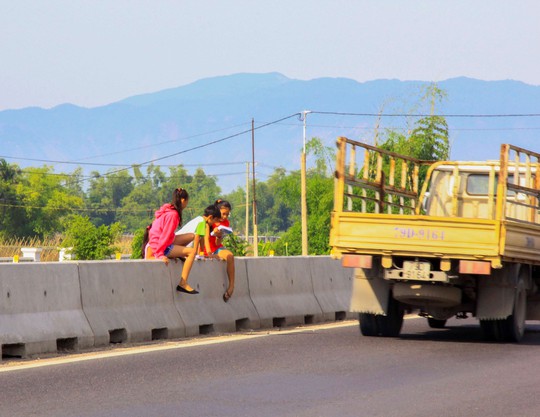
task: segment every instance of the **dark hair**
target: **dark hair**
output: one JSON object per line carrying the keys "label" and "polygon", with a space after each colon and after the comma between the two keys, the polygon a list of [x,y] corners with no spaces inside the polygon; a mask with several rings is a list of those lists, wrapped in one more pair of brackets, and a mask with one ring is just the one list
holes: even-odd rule
{"label": "dark hair", "polygon": [[204,211],[204,216],[206,217],[210,216],[214,218],[219,218],[221,217],[221,213],[219,209],[216,205],[211,205],[207,207],[206,207]]}
{"label": "dark hair", "polygon": [[173,191],[172,200],[171,205],[175,208],[179,215],[180,221],[180,225],[182,225],[182,204],[181,199],[189,200],[189,196],[186,190],[182,188],[179,187]]}
{"label": "dark hair", "polygon": [[149,232],[152,226],[152,223],[145,228],[145,230],[143,236],[141,252],[142,254],[142,259],[145,259],[145,253],[146,247],[148,243],[149,239]]}
{"label": "dark hair", "polygon": [[228,201],[219,199],[214,202],[216,203],[214,203],[217,208],[220,209],[223,207],[227,208],[230,210],[232,210],[232,206],[231,205]]}

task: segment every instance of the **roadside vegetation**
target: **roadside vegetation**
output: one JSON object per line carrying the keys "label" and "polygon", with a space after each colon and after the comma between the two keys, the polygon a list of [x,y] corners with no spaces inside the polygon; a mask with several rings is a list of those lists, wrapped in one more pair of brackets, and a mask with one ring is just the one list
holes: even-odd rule
{"label": "roadside vegetation", "polygon": [[[184,222],[201,213],[206,206],[219,198],[229,200],[233,207],[233,215],[230,220],[235,232],[226,244],[237,255],[249,256],[253,250],[245,239],[245,208],[247,203],[251,208],[252,201],[246,202],[246,190],[240,187],[224,196],[217,182],[217,177],[207,175],[200,167],[191,175],[182,165],[163,171],[160,166],[150,165],[146,167],[133,166],[130,170],[116,169],[103,174],[96,172],[84,177],[79,167],[72,172],[55,172],[54,167],[46,166],[23,169],[0,158],[0,257],[11,257],[24,246],[43,248],[42,261],[57,260],[60,247],[70,248],[79,259],[108,259],[116,253],[130,254],[135,258],[140,257],[140,244],[143,229],[152,221],[154,211],[170,198],[171,189],[181,186],[189,191],[190,201],[184,215]],[[259,255],[301,255],[300,172],[276,168],[268,180],[256,182],[258,235],[278,238],[259,243]],[[357,139],[375,143],[388,150],[422,159],[447,159],[449,152],[449,138],[448,127],[444,118],[435,114],[436,105],[445,98],[445,93],[433,84],[425,89],[418,101],[410,110],[411,115],[426,107],[430,115],[407,119],[408,130],[378,129],[375,138]],[[308,236],[310,254],[318,255],[329,254],[330,213],[333,207],[334,165],[335,148],[324,146],[319,138],[313,138],[307,142],[306,151],[311,162],[307,174]],[[251,212],[248,220],[252,234]]]}

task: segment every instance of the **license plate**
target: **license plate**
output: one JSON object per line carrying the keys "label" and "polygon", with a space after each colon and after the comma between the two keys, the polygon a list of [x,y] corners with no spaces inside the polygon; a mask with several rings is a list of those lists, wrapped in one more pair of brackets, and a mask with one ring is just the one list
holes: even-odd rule
{"label": "license plate", "polygon": [[431,280],[430,273],[430,263],[425,262],[404,261],[403,266],[403,279],[420,280]]}

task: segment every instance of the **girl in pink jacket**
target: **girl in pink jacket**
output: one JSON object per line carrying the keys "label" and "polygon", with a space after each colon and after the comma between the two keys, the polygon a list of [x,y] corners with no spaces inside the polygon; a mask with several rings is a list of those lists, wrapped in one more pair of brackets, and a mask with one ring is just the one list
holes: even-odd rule
{"label": "girl in pink jacket", "polygon": [[185,258],[180,282],[176,289],[178,291],[190,294],[196,294],[199,292],[192,288],[187,282],[190,271],[196,254],[195,249],[186,246],[194,239],[194,234],[190,233],[179,235],[175,235],[175,231],[182,222],[182,211],[188,204],[189,195],[185,189],[178,188],[173,191],[172,202],[163,206],[155,212],[155,219],[152,224],[147,230],[147,242],[144,246],[144,259],[159,259],[168,264],[170,259],[177,258]]}

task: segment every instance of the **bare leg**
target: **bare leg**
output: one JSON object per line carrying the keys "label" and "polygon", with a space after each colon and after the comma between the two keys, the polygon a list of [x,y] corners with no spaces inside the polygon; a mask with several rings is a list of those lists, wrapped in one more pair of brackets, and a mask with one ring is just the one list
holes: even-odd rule
{"label": "bare leg", "polygon": [[182,246],[186,246],[194,240],[194,233],[185,233],[187,234],[176,235],[174,239],[174,245]]}
{"label": "bare leg", "polygon": [[234,256],[231,251],[227,250],[222,250],[217,253],[219,258],[226,261],[227,263],[228,287],[226,292],[224,295],[224,301],[228,301],[228,300],[232,295],[234,291],[235,277],[235,269]]}
{"label": "bare leg", "polygon": [[195,256],[195,252],[194,248],[187,247],[174,245],[168,255],[169,259],[170,258],[186,257],[182,270],[182,274],[180,282],[180,286],[191,292],[193,289],[187,282],[193,263]]}

